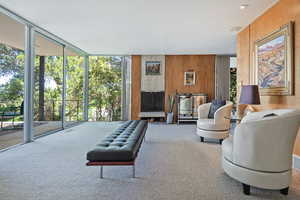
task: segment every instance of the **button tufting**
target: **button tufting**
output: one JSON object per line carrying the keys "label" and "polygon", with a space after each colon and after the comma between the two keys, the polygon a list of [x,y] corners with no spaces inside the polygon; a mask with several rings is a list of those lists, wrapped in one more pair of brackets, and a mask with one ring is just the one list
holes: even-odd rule
{"label": "button tufting", "polygon": [[130,121],[125,123],[115,131],[108,136],[98,145],[95,150],[88,153],[88,160],[97,161],[104,161],[129,160],[134,159],[133,156],[137,155],[138,149],[136,145],[140,146],[139,142],[141,142],[140,138],[143,134],[143,132],[147,127],[147,122],[143,121]]}

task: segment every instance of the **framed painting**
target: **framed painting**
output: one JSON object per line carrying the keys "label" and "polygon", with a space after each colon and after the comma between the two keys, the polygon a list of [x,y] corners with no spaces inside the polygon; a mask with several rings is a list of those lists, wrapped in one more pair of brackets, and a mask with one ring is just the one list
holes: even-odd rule
{"label": "framed painting", "polygon": [[188,86],[193,85],[195,85],[195,72],[185,72],[184,75],[184,85]]}
{"label": "framed painting", "polygon": [[146,75],[160,75],[161,73],[161,62],[159,61],[146,61],[145,66]]}
{"label": "framed painting", "polygon": [[261,40],[255,42],[255,50],[254,54],[255,63],[254,78],[255,84],[259,85],[260,95],[270,96],[293,95],[293,23],[288,24],[283,26],[278,30],[272,33],[266,37]]}

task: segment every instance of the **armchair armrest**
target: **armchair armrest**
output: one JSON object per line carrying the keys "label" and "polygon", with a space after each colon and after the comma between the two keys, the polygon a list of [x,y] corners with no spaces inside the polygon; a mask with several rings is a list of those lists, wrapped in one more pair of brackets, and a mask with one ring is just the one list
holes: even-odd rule
{"label": "armchair armrest", "polygon": [[220,108],[215,112],[214,117],[215,124],[228,124],[228,129],[230,125],[230,118],[233,105],[233,103],[231,102],[227,102],[226,105],[225,105]]}
{"label": "armchair armrest", "polygon": [[208,117],[208,114],[210,109],[211,103],[207,103],[199,105],[198,110],[198,119],[203,119]]}

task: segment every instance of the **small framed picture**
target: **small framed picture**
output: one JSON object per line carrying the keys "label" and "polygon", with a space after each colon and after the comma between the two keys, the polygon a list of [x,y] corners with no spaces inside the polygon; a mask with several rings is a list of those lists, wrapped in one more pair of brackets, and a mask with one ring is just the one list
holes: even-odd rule
{"label": "small framed picture", "polygon": [[160,75],[161,73],[161,62],[159,61],[146,61],[145,66],[145,72],[146,70],[145,74],[148,75]]}
{"label": "small framed picture", "polygon": [[185,72],[184,75],[184,85],[188,86],[193,85],[195,85],[195,72]]}

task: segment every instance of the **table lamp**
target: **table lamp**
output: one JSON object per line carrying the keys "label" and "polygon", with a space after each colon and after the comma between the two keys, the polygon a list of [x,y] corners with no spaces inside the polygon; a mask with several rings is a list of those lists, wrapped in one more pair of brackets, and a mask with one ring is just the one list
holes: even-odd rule
{"label": "table lamp", "polygon": [[250,105],[258,105],[260,104],[260,100],[259,89],[257,85],[243,85],[241,91],[240,99],[239,103],[242,104],[246,104],[248,105],[247,109],[253,112],[256,110]]}

